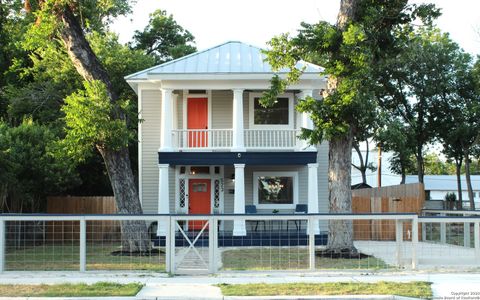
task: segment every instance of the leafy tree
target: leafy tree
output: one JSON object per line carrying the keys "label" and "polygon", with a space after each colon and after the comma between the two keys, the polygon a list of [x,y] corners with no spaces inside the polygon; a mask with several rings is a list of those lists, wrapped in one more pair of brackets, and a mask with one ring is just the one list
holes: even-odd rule
{"label": "leafy tree", "polygon": [[392,172],[402,175],[400,184],[405,184],[406,174],[410,174],[415,168],[414,164],[411,159],[413,152],[411,139],[414,135],[408,132],[409,128],[402,123],[400,119],[394,119],[387,122],[384,127],[380,128],[376,137],[377,142],[385,152],[393,152],[393,156],[390,160],[390,168]]}
{"label": "leafy tree", "polygon": [[[308,138],[312,145],[324,140],[329,140],[329,195],[330,213],[351,213],[351,159],[353,138],[362,126],[357,123],[370,118],[365,116],[374,115],[377,105],[374,90],[375,83],[373,74],[378,61],[398,54],[396,38],[393,31],[410,25],[413,20],[420,18],[428,24],[433,16],[437,16],[438,12],[431,5],[409,6],[406,1],[342,0],[336,24],[332,25],[325,22],[314,24],[303,24],[297,36],[282,35],[274,38],[270,41],[271,50],[267,52],[268,61],[276,71],[284,67],[291,69],[285,80],[277,76],[272,79],[272,88],[263,96],[262,103],[267,106],[272,104],[276,95],[286,89],[288,85],[298,80],[303,70],[296,69],[296,63],[303,58],[316,57],[325,57],[323,65],[328,76],[328,85],[322,101],[316,101],[312,98],[303,99],[296,108],[300,111],[310,113],[315,126],[315,130],[304,130],[301,137]],[[330,221],[327,252],[341,253],[346,252],[352,254],[357,252],[353,244],[353,224],[348,221]]]}
{"label": "leafy tree", "polygon": [[196,47],[194,45],[195,40],[193,35],[187,30],[186,30],[175,21],[172,15],[167,15],[167,12],[163,10],[157,10],[150,15],[150,19],[148,24],[143,31],[135,31],[131,45],[135,49],[143,50],[148,54],[153,55],[156,59],[156,63],[161,63],[187,55],[196,51]]}
{"label": "leafy tree", "polygon": [[413,148],[413,153],[416,157],[419,182],[423,182],[425,170],[424,154],[426,145],[434,141],[437,128],[435,114],[438,102],[442,99],[451,97],[452,80],[456,75],[456,65],[460,59],[457,55],[458,45],[449,39],[448,35],[441,33],[436,29],[427,26],[408,32],[408,34],[400,33],[404,41],[403,51],[396,56],[384,61],[382,68],[386,74],[381,79],[384,94],[381,96],[382,106],[391,112],[393,116],[402,120],[412,137],[408,146]]}
{"label": "leafy tree", "polygon": [[[37,3],[37,7],[31,9],[37,17],[36,25],[31,26],[29,44],[32,49],[42,49],[54,37],[60,39],[69,58],[75,69],[85,82],[85,91],[80,91],[70,97],[69,106],[65,109],[67,120],[78,120],[80,125],[68,127],[66,145],[71,145],[71,141],[77,141],[76,149],[68,147],[70,153],[77,157],[84,154],[94,146],[103,157],[111,183],[119,213],[141,213],[142,211],[130,162],[128,146],[128,139],[130,135],[127,130],[126,120],[125,101],[118,92],[111,77],[93,50],[85,35],[89,30],[102,31],[106,28],[105,21],[111,18],[129,11],[130,7],[127,0],[108,0],[100,2],[90,1],[58,0],[46,0]],[[123,246],[125,250],[145,252],[150,248],[150,243],[145,222],[141,221],[124,221],[122,225],[122,230],[125,240]],[[98,117],[80,115],[95,105],[99,108],[100,112]],[[88,125],[95,125],[96,131],[89,130],[84,127],[84,132],[77,126]],[[90,103],[87,98],[95,99],[99,103]],[[102,122],[106,121],[105,125],[94,122]]]}
{"label": "leafy tree", "polygon": [[[454,206],[455,203],[459,203],[462,204],[462,202],[461,201],[457,201],[457,198],[455,193],[447,193],[444,198],[447,206],[446,209],[452,210]],[[461,190],[460,192],[459,196],[461,194]],[[458,204],[457,205],[457,210],[458,208]]]}
{"label": "leafy tree", "polygon": [[474,199],[470,176],[470,171],[471,155],[478,141],[480,126],[480,96],[476,90],[475,83],[475,78],[472,69],[473,65],[472,58],[457,47],[457,48],[451,56],[452,66],[448,83],[447,89],[441,96],[437,103],[434,111],[436,136],[443,146],[443,153],[449,158],[455,161],[458,191],[459,195],[459,203],[456,209],[461,209],[462,194],[460,173],[462,162],[465,162],[465,174],[470,203],[470,208],[474,210]]}
{"label": "leafy tree", "polygon": [[74,184],[78,179],[70,160],[54,156],[52,146],[58,141],[58,137],[45,126],[36,124],[30,120],[26,120],[16,127],[9,127],[5,122],[0,122],[0,171],[0,178],[2,183],[0,187],[0,197],[3,211],[10,212],[34,212],[43,211],[46,196],[57,194],[63,191],[69,186]]}

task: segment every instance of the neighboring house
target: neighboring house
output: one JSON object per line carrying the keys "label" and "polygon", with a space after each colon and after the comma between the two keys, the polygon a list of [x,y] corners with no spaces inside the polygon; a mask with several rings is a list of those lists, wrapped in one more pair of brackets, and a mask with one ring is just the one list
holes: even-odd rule
{"label": "neighboring house", "polygon": [[[457,179],[455,175],[424,175],[424,186],[427,200],[445,200],[446,193],[454,193],[458,198]],[[475,205],[476,209],[480,208],[480,175],[472,175],[471,178],[472,187],[474,195]],[[463,205],[464,208],[469,208],[469,200],[466,181],[465,176],[461,176],[462,193]],[[418,182],[418,175],[407,175],[406,179],[406,183],[414,183]]]}
{"label": "neighboring house", "polygon": [[[305,68],[299,82],[288,89],[271,108],[264,108],[259,103],[260,94],[270,87],[270,80],[274,74],[261,49],[239,42],[228,42],[218,46],[177,59],[128,76],[126,80],[138,94],[139,124],[139,192],[142,205],[145,213],[176,214],[244,214],[246,205],[255,205],[259,213],[271,213],[275,210],[292,213],[298,204],[308,204],[308,211],[312,213],[328,211],[328,189],[327,184],[328,144],[324,143],[314,147],[297,138],[301,128],[312,128],[308,114],[295,112],[296,99],[310,95],[319,98],[319,90],[326,87],[326,78],[321,76],[322,68],[306,62],[299,63],[298,68]],[[246,235],[245,222],[235,222],[232,229],[234,235]],[[158,224],[158,235],[166,235],[166,224]],[[197,225],[185,224],[186,229]],[[285,69],[278,74],[286,74]]]}

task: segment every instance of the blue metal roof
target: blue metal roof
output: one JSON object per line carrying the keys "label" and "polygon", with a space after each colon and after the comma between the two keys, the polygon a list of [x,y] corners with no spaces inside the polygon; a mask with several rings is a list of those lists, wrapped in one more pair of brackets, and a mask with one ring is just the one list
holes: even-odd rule
{"label": "blue metal roof", "polygon": [[[206,75],[221,74],[263,74],[288,73],[288,69],[283,69],[278,72],[274,72],[269,64],[265,61],[266,56],[260,48],[237,41],[230,41],[223,44],[201,51],[179,58],[125,77],[128,80],[138,80],[147,79],[149,75],[176,74],[202,74]],[[324,71],[322,67],[307,62],[301,61],[295,66],[300,69],[304,68],[304,74],[320,74]]]}

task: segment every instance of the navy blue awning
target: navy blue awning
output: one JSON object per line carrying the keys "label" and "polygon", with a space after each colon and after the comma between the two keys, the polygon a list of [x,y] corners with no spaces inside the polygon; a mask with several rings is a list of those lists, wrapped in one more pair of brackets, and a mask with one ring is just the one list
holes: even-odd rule
{"label": "navy blue awning", "polygon": [[300,152],[158,152],[159,164],[182,165],[230,165],[235,164],[258,165],[302,165],[317,162],[317,152],[298,151]]}

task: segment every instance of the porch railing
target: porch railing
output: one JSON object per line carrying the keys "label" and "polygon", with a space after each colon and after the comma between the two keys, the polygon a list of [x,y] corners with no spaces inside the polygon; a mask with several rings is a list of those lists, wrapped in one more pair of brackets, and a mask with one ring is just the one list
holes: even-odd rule
{"label": "porch railing", "polygon": [[266,129],[245,129],[244,133],[245,145],[246,148],[274,149],[292,149],[296,148],[299,140],[297,137],[300,132],[301,131],[294,129],[276,130]]}
{"label": "porch railing", "polygon": [[174,147],[175,147],[181,150],[186,149],[206,148],[219,149],[231,148],[233,144],[233,133],[232,129],[190,129],[188,130],[172,130]]}
{"label": "porch railing", "polygon": [[[190,149],[227,149],[233,146],[233,129],[178,129],[172,130],[174,147],[181,150]],[[296,148],[299,142],[298,135],[301,131],[294,129],[277,130],[257,129],[244,129],[244,141],[246,149],[287,149],[291,150]]]}

